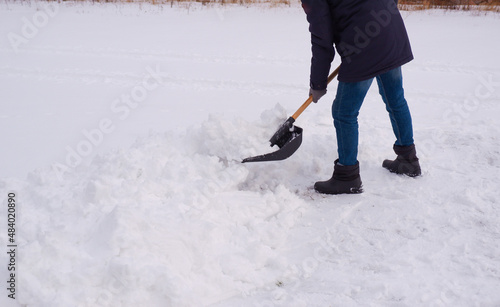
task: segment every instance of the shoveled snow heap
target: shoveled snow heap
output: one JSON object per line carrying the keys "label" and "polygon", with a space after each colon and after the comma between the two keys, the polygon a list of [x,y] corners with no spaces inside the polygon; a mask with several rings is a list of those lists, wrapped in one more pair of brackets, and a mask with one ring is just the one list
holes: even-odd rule
{"label": "shoveled snow heap", "polygon": [[[23,203],[22,226],[22,253],[21,296],[23,304],[44,305],[56,301],[56,306],[70,306],[77,302],[91,306],[97,303],[106,303],[112,306],[127,305],[170,306],[201,306],[228,295],[240,294],[274,283],[287,264],[281,255],[287,236],[304,209],[304,202],[285,185],[264,183],[270,176],[261,172],[263,187],[257,182],[247,182],[249,171],[241,162],[242,153],[254,155],[255,144],[265,139],[261,134],[267,130],[242,121],[230,122],[213,118],[182,135],[160,134],[139,140],[131,149],[119,151],[95,158],[89,166],[82,166],[64,174],[64,181],[57,180],[57,174],[47,170],[32,173],[26,185],[21,187]],[[273,122],[267,120],[283,110],[278,108],[265,114],[268,129],[275,129],[277,116]],[[251,130],[257,135],[247,135]]]}

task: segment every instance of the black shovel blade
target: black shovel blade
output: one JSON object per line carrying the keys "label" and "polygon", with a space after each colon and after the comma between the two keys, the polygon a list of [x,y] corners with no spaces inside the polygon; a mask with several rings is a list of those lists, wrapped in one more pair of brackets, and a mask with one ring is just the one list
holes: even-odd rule
{"label": "black shovel blade", "polygon": [[[302,142],[302,135],[303,129],[296,126],[292,126],[292,131],[288,131],[286,135],[287,139],[281,143],[282,145],[277,151],[270,153],[253,157],[250,157],[243,160],[242,163],[251,162],[276,161],[283,160],[291,156],[300,146]],[[282,141],[286,136],[282,136]]]}
{"label": "black shovel blade", "polygon": [[271,138],[269,141],[271,146],[278,145],[279,148],[281,148],[293,138],[293,133],[295,128],[292,124],[296,121],[293,117],[289,117],[279,128]]}

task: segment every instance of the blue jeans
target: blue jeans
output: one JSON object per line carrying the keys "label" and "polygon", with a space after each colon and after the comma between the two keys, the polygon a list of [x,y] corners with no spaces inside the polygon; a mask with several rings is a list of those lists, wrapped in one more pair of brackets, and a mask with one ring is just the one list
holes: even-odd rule
{"label": "blue jeans", "polygon": [[[339,162],[344,165],[354,165],[357,163],[358,145],[358,116],[360,108],[374,78],[368,80],[357,82],[339,82],[336,97],[332,106],[332,114],[336,131],[338,148]],[[380,94],[386,106],[396,139],[395,145],[408,146],[413,144],[413,132],[411,116],[407,103],[404,97],[404,92],[402,84],[402,79],[401,66],[390,71],[375,77],[377,81]]]}

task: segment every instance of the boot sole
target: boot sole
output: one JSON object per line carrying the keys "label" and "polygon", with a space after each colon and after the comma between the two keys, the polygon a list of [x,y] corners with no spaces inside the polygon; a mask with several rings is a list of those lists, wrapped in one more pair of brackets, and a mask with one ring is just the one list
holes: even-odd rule
{"label": "boot sole", "polygon": [[363,193],[363,187],[361,186],[358,188],[351,188],[349,195],[350,194],[358,194]]}
{"label": "boot sole", "polygon": [[421,176],[421,172],[415,174],[411,173],[405,173],[399,172],[396,170],[394,170],[384,167],[386,169],[391,173],[399,175],[405,175],[412,178],[416,177]]}
{"label": "boot sole", "polygon": [[392,164],[393,161],[389,160],[384,160],[382,166],[384,168],[393,173],[400,175],[405,175],[413,178],[421,175],[421,171],[419,168],[418,172],[415,173],[401,172],[399,170],[391,168]]}
{"label": "boot sole", "polygon": [[338,191],[333,192],[327,191],[321,191],[315,188],[313,189],[317,192],[321,194],[331,195],[350,194],[359,194],[363,193],[363,187],[361,186],[359,187],[351,187],[349,191],[341,192],[336,192]]}

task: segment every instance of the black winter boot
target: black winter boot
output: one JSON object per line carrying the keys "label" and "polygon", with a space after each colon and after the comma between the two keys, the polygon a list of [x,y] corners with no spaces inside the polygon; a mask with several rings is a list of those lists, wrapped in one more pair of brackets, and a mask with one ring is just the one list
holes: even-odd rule
{"label": "black winter boot", "polygon": [[332,178],[327,181],[317,182],[315,183],[314,188],[317,192],[325,194],[353,194],[362,192],[362,184],[359,173],[359,162],[352,166],[346,166],[338,164],[338,158],[335,162]]}
{"label": "black winter boot", "polygon": [[407,175],[411,177],[415,177],[421,175],[421,169],[419,164],[419,160],[416,155],[416,150],[414,144],[408,146],[402,146],[394,145],[393,148],[398,157],[394,160],[384,160],[382,166],[387,169],[391,172],[399,174],[403,174]]}

